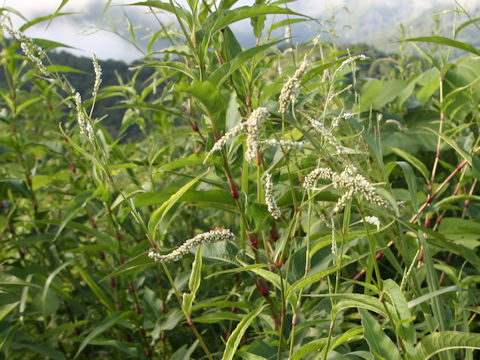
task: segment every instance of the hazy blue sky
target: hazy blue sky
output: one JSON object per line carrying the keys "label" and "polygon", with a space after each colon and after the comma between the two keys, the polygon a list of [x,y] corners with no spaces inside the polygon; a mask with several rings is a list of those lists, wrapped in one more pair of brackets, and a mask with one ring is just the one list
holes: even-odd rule
{"label": "hazy blue sky", "polygon": [[[141,52],[133,46],[111,31],[112,23],[122,34],[126,34],[125,13],[135,26],[148,29],[138,34],[140,46],[144,46],[145,42],[142,38],[148,34],[148,30],[156,31],[159,27],[151,13],[144,7],[130,6],[121,6],[136,0],[112,0],[110,7],[102,18],[102,13],[107,0],[70,0],[62,10],[64,12],[75,12],[75,15],[56,18],[47,30],[46,23],[33,27],[26,32],[28,36],[46,38],[65,43],[78,49],[75,53],[86,56],[90,56],[92,51],[96,52],[98,57],[104,59],[111,58],[123,60],[129,62],[141,56]],[[288,5],[293,10],[307,14],[312,17],[327,18],[336,10],[341,31],[347,41],[349,35],[358,35],[362,30],[362,22],[358,21],[359,11],[373,11],[381,22],[382,9],[395,9],[400,6],[399,19],[389,20],[394,23],[402,20],[401,17],[414,14],[426,10],[439,3],[451,9],[455,6],[455,0],[311,0],[298,0]],[[49,14],[55,11],[62,0],[0,0],[0,4],[12,7],[20,11],[29,21],[35,17]],[[243,41],[246,46],[250,46],[253,42],[249,21],[233,25],[234,30]],[[299,37],[314,36],[313,31],[304,27],[298,29],[293,35]],[[239,0],[237,6],[253,4],[255,0]],[[160,14],[162,21],[166,23],[174,20],[170,16]],[[480,0],[459,0],[462,4],[467,6]],[[14,16],[14,25],[19,27],[24,21]],[[349,29],[341,26],[349,24],[355,27]],[[346,12],[345,6],[350,9],[350,13]],[[364,36],[369,36],[367,31]]]}

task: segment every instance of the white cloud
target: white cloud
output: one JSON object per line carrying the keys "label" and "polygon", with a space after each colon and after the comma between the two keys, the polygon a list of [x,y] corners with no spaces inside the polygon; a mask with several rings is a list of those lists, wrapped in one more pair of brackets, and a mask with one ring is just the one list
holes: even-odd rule
{"label": "white cloud", "polygon": [[[78,13],[74,15],[55,18],[46,30],[46,21],[25,31],[29,36],[49,39],[61,42],[77,48],[76,52],[85,56],[90,56],[92,51],[96,52],[99,58],[104,59],[111,58],[120,59],[128,62],[138,58],[141,53],[130,44],[113,33],[106,31],[91,31],[99,24],[107,0],[69,0],[61,11]],[[434,5],[442,4],[454,8],[455,4],[454,0],[401,0],[326,0],[298,0],[287,4],[290,9],[314,18],[329,18],[336,11],[336,29],[346,42],[354,38],[358,40],[359,34],[367,38],[374,27],[371,21],[366,25],[363,19],[372,18],[380,24],[387,22],[394,24],[399,21],[403,21],[402,14],[412,15],[430,8]],[[119,6],[132,3],[137,0],[112,0],[109,8],[99,27],[110,29],[110,22],[114,23],[118,30],[124,34],[129,35],[125,23],[124,14],[128,15],[132,20],[134,26],[147,27],[158,30],[159,28],[151,14],[145,14],[147,7]],[[40,16],[44,16],[53,13],[59,6],[61,0],[0,0],[0,6],[9,6],[18,10],[30,20]],[[232,24],[232,28],[245,46],[252,46],[254,42],[249,20]],[[302,39],[315,37],[315,32],[323,29],[312,30],[298,25],[292,35],[298,36]],[[382,14],[380,9],[392,8],[394,13],[400,19],[390,19],[380,18]],[[467,9],[473,5],[478,4],[478,0],[464,0],[460,1]],[[254,5],[255,0],[239,0],[235,6]],[[22,25],[25,21],[13,16],[15,27]],[[161,16],[168,23],[173,17]],[[343,5],[350,9],[350,14],[342,9]],[[182,4],[186,4],[186,0],[177,0]],[[346,29],[344,25],[351,25],[352,29]],[[146,40],[138,40],[144,45]],[[146,35],[145,31],[139,38]]]}

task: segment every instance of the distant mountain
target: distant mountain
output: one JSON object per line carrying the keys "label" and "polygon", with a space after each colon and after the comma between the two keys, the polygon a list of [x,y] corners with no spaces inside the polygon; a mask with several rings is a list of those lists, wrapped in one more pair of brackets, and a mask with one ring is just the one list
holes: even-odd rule
{"label": "distant mountain", "polygon": [[[395,49],[395,41],[400,40],[402,36],[400,28],[400,23],[405,27],[407,37],[440,35],[452,38],[453,29],[469,19],[465,14],[453,10],[459,9],[454,0],[380,0],[334,0],[317,6],[317,14],[322,18],[325,25],[316,29],[325,32],[329,26],[333,27],[336,39],[340,43],[365,43],[376,46],[380,49],[390,51]],[[480,20],[476,25],[472,24],[462,30],[456,40],[468,42],[475,46],[480,47]],[[480,16],[480,1],[476,0],[459,1],[472,19]],[[312,37],[311,29],[303,29],[297,28],[299,37]],[[301,6],[297,9],[301,12],[305,7]],[[299,0],[299,5],[305,0]]]}

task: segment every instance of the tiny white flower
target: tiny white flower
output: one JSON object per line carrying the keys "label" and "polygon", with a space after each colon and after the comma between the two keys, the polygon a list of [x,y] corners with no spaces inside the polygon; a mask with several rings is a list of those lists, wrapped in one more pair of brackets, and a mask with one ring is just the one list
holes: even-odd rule
{"label": "tiny white flower", "polygon": [[265,181],[265,201],[267,205],[269,213],[270,213],[273,218],[277,219],[281,216],[281,212],[279,207],[278,206],[274,197],[273,190],[273,183],[271,174],[267,173],[266,172]]}
{"label": "tiny white flower", "polygon": [[381,227],[380,221],[377,217],[373,216],[367,216],[364,218],[365,222],[366,222],[376,226],[378,232],[380,229],[380,225]]}
{"label": "tiny white flower", "polygon": [[197,246],[201,244],[212,243],[216,242],[234,240],[235,236],[229,229],[217,228],[208,232],[197,235],[195,237],[188,240],[174,251],[166,255],[162,255],[154,251],[150,251],[148,254],[148,257],[156,261],[161,262],[174,262],[179,260],[193,247]]}
{"label": "tiny white flower", "polygon": [[278,140],[274,138],[270,138],[272,139],[265,140],[260,142],[261,145],[268,146],[280,146],[284,148],[286,150],[288,150],[296,148],[301,148],[305,145],[305,141],[296,141],[289,139],[282,139]]}
{"label": "tiny white flower", "polygon": [[336,155],[347,153],[347,148],[344,147],[341,143],[333,134],[330,130],[325,127],[323,123],[317,120],[311,119],[313,118],[308,118],[314,130],[318,132],[327,143],[334,147],[336,151]]}
{"label": "tiny white flower", "polygon": [[388,208],[387,202],[377,194],[373,185],[364,177],[360,174],[356,173],[357,169],[352,165],[346,167],[344,171],[339,174],[328,168],[318,168],[309,173],[306,177],[303,185],[305,189],[312,189],[317,178],[321,178],[330,180],[333,187],[336,188],[344,189],[345,191],[339,199],[333,209],[334,212],[337,212],[346,204],[347,200],[357,194],[363,195],[367,201],[382,207]]}
{"label": "tiny white flower", "polygon": [[246,122],[247,142],[247,149],[245,155],[246,160],[250,163],[254,162],[257,156],[258,149],[258,145],[259,127],[263,121],[265,121],[270,115],[269,111],[264,107],[260,107],[254,110]]}
{"label": "tiny white flower", "polygon": [[31,40],[27,42],[25,40],[21,42],[21,48],[23,52],[31,62],[35,64],[39,71],[44,75],[48,76],[49,74],[41,59],[37,56],[33,54],[32,50],[34,50],[41,56],[40,54],[44,54],[43,50],[37,45],[32,42]]}
{"label": "tiny white flower", "polygon": [[98,61],[97,57],[95,53],[93,53],[93,60],[92,60],[94,68],[95,76],[95,80],[92,94],[94,98],[96,97],[102,80],[101,78],[102,74],[102,70],[98,62]]}
{"label": "tiny white flower", "polygon": [[305,57],[293,76],[289,78],[282,88],[279,98],[279,113],[283,115],[286,113],[290,101],[295,102],[295,91],[299,84],[299,82],[305,73],[308,63],[306,57]]}
{"label": "tiny white flower", "polygon": [[80,134],[85,135],[87,131],[86,128],[86,121],[83,113],[81,96],[79,92],[78,91],[75,95],[75,100],[77,116],[77,121],[79,126],[80,132]]}

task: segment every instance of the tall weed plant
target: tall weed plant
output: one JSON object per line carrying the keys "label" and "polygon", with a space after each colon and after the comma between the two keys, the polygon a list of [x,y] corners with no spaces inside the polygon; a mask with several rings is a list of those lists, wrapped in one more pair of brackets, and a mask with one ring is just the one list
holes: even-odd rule
{"label": "tall weed plant", "polygon": [[[102,68],[94,55],[92,62],[94,86],[90,94],[81,94],[68,82],[68,73],[77,70],[49,62],[48,52],[63,44],[26,37],[23,32],[40,21],[54,21],[67,1],[53,15],[27,22],[17,31],[8,20],[16,10],[2,7],[1,60],[6,86],[0,89],[0,242],[1,246],[0,301],[0,356],[4,359],[129,359],[474,359],[480,346],[478,292],[480,262],[478,248],[480,235],[478,181],[480,177],[479,136],[480,48],[436,35],[406,40],[417,48],[418,56],[372,59],[358,51],[343,50],[318,36],[300,45],[292,45],[290,24],[315,20],[289,10],[287,1],[257,1],[251,6],[235,7],[235,0],[170,2],[147,1],[130,4],[154,13],[167,12],[176,18],[176,27],[159,23],[143,60],[132,67],[130,80],[102,88]],[[102,127],[102,118],[93,117],[95,104],[112,97],[124,112],[116,140]],[[244,50],[229,25],[242,20],[250,22],[256,46]],[[424,43],[468,51],[455,61],[425,49]],[[365,69],[385,60],[392,62],[391,72],[378,79],[366,76]],[[136,143],[119,142],[133,124],[141,128],[146,138]],[[154,53],[155,42],[168,39],[170,46]],[[152,71],[147,82],[137,81],[140,72]],[[455,28],[457,33],[476,22],[473,18]],[[286,28],[285,37],[273,37],[277,28]]]}

